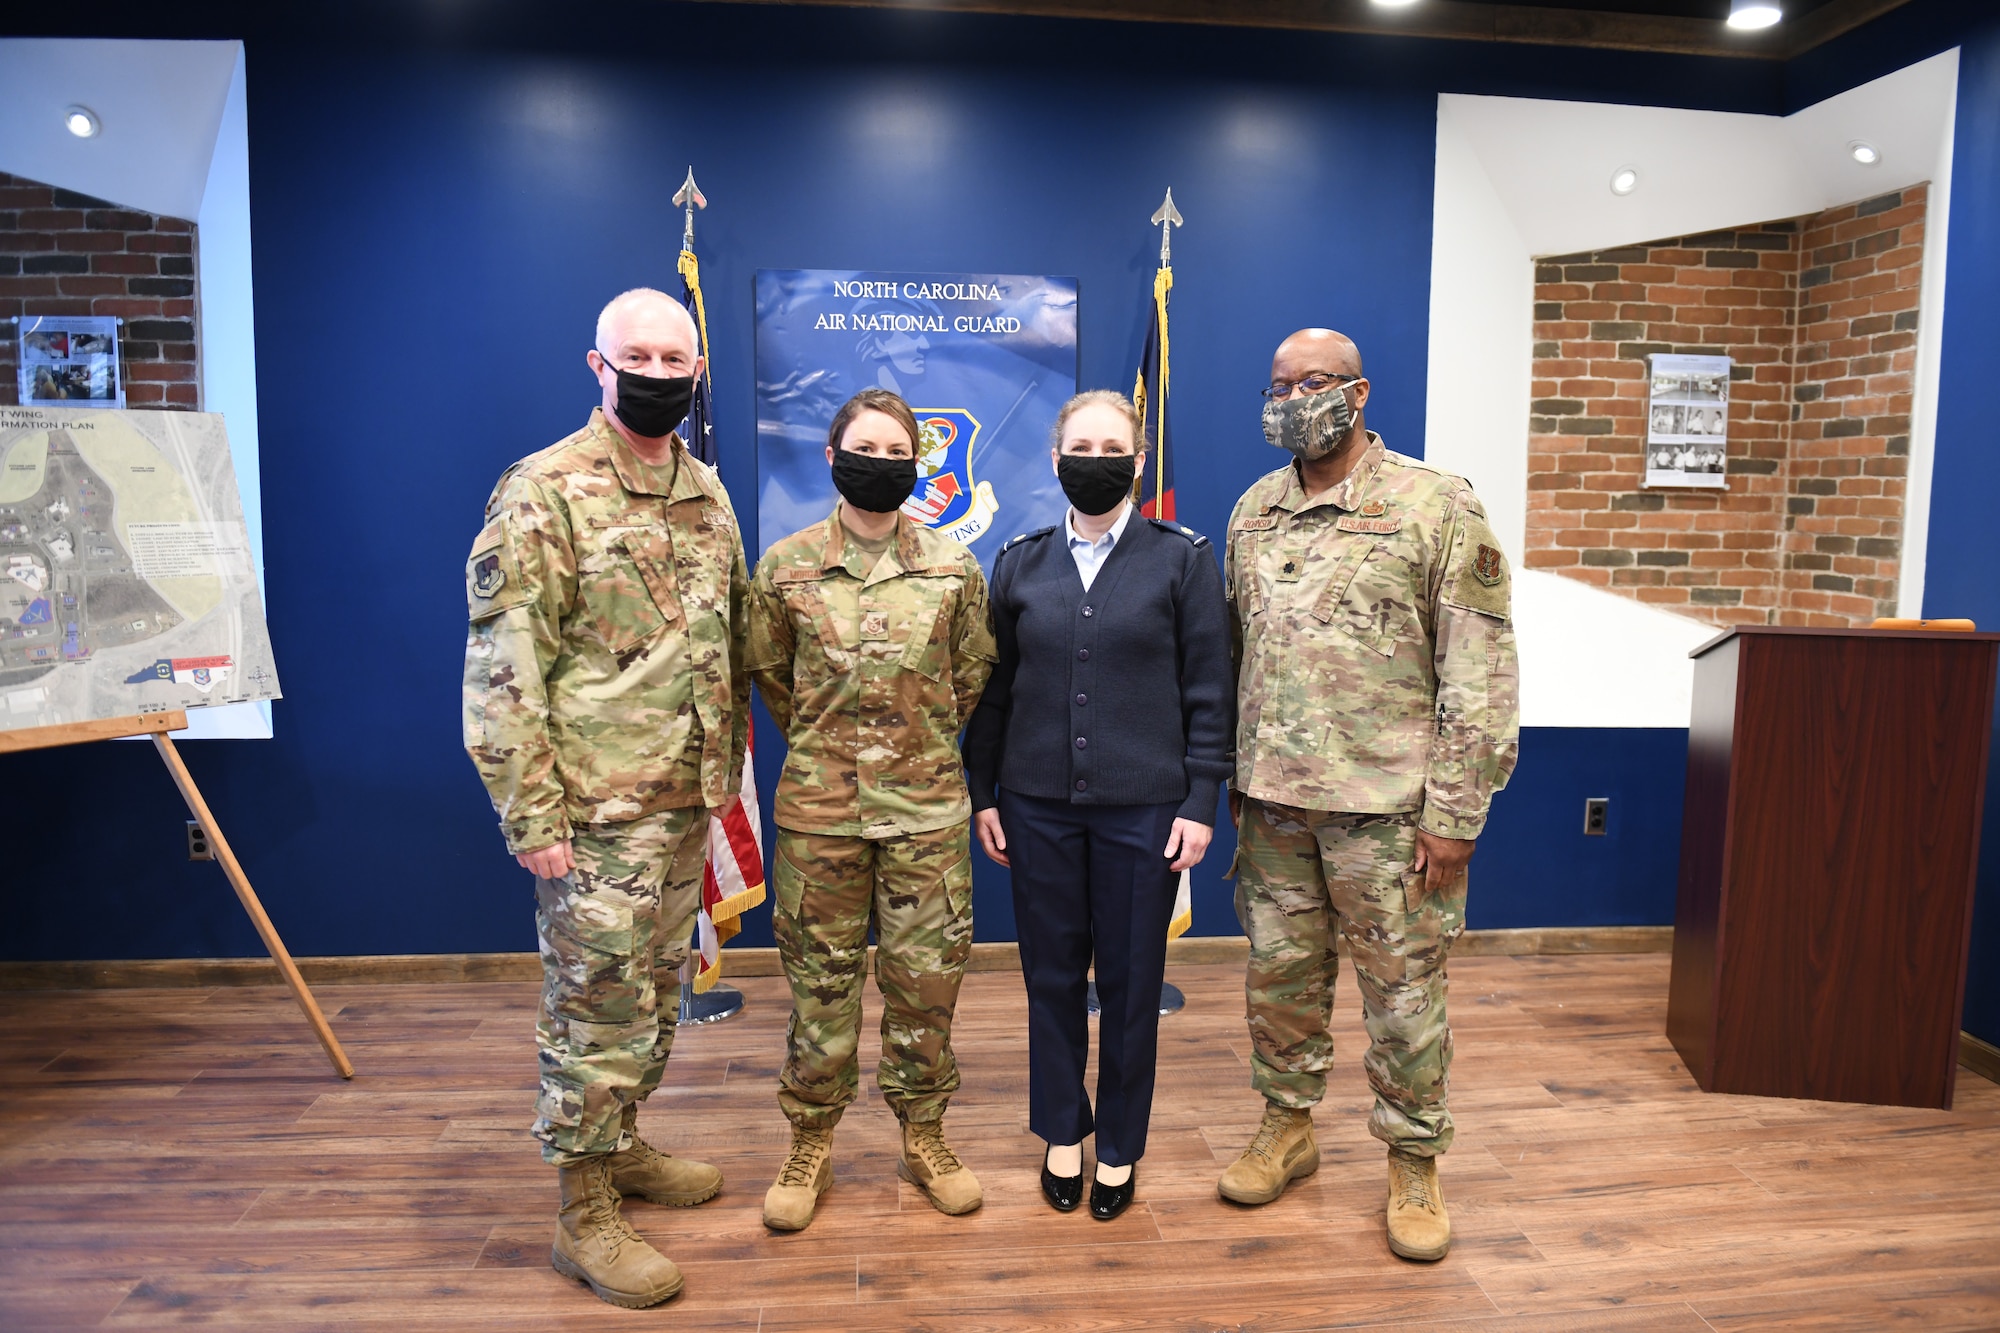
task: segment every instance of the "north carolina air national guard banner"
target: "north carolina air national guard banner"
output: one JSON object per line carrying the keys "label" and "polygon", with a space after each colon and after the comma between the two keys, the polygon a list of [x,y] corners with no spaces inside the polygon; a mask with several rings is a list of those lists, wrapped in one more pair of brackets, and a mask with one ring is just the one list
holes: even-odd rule
{"label": "north carolina air national guard banner", "polygon": [[838,270],[759,270],[756,280],[756,361],[759,476],[758,538],[761,549],[829,515],[837,499],[823,451],[828,427],[839,406],[864,387],[895,391],[913,407],[921,431],[917,486],[902,512],[972,548],[990,570],[992,555],[1014,534],[1059,522],[1067,503],[1048,462],[1049,430],[1062,403],[1075,392],[1077,287],[1073,278],[982,274],[920,275]]}

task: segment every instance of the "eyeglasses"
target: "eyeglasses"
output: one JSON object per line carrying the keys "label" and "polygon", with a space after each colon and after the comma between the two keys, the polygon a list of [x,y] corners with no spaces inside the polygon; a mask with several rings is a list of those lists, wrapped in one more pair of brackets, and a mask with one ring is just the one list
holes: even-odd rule
{"label": "eyeglasses", "polygon": [[1334,387],[1360,381],[1363,376],[1331,373],[1314,373],[1294,382],[1274,382],[1260,391],[1264,398],[1275,401],[1289,398],[1295,389],[1302,390],[1308,395],[1318,394]]}

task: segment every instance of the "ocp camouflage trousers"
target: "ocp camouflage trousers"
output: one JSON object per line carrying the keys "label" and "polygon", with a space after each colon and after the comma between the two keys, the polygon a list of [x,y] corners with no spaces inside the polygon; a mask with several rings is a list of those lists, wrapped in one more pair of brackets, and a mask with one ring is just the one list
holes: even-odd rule
{"label": "ocp camouflage trousers", "polygon": [[885,1101],[899,1118],[919,1122],[939,1119],[961,1082],[949,1039],[953,1013],[973,938],[968,824],[945,829],[884,839],[812,834],[778,829],[773,860],[774,934],[794,999],[778,1101],[793,1124],[809,1128],[830,1128],[859,1093],[858,1051],[868,930],[872,920],[877,935],[876,980],[884,1001],[877,1080]]}
{"label": "ocp camouflage trousers", "polygon": [[1451,943],[1463,932],[1466,876],[1437,894],[1425,895],[1422,875],[1412,871],[1417,814],[1345,814],[1310,811],[1245,799],[1239,829],[1237,913],[1252,947],[1245,982],[1254,1087],[1274,1104],[1308,1108],[1322,1099],[1335,1048],[1329,1026],[1338,971],[1337,940],[1345,939],[1359,985],[1369,1046],[1363,1065],[1376,1098],[1368,1129],[1380,1140],[1419,1155],[1442,1154],[1453,1140],[1453,1123],[1446,1103],[1452,1044],[1447,1018],[1446,960]]}
{"label": "ocp camouflage trousers", "polygon": [[699,900],[706,843],[706,812],[698,806],[657,812],[632,821],[579,827],[572,833],[576,870],[563,880],[537,880],[537,926],[544,979],[537,1033],[541,1085],[533,1134],[542,1141],[545,1161],[566,1166],[621,1148],[623,1108],[643,1101],[659,1084],[674,1039],[679,969],[685,959]]}

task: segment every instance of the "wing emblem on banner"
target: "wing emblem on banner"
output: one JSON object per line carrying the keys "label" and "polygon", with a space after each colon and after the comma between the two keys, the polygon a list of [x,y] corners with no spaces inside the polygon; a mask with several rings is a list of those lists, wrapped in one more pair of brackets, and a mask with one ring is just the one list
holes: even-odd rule
{"label": "wing emblem on banner", "polygon": [[969,411],[959,408],[932,409],[916,409],[919,430],[917,487],[901,511],[912,520],[941,532],[964,545],[972,542],[990,527],[999,507],[990,482],[976,482],[971,471],[972,448],[982,427]]}

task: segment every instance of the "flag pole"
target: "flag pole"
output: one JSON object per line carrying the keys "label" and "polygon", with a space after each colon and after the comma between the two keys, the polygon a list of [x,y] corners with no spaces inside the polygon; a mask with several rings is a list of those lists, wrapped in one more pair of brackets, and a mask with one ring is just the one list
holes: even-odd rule
{"label": "flag pole", "polygon": [[[739,989],[718,982],[699,992],[695,983],[701,967],[703,925],[714,926],[703,914],[704,901],[698,901],[690,950],[679,971],[679,1000],[675,1026],[686,1027],[713,1023],[732,1016],[743,1008],[746,999]],[[696,183],[690,165],[684,182],[671,201],[684,208],[684,227],[681,245],[683,277],[687,281],[688,265],[693,256],[695,209],[705,209],[708,203]],[[703,363],[704,387],[712,384],[712,373],[708,363],[708,341],[704,306],[696,277],[689,284],[694,308],[689,311],[695,320]],[[713,868],[705,861],[703,894]],[[711,861],[716,844],[713,836],[707,836]],[[704,419],[702,425],[705,430],[713,424]]]}
{"label": "flag pole", "polygon": [[[1161,227],[1161,250],[1154,291],[1159,331],[1159,345],[1157,378],[1159,458],[1155,467],[1155,513],[1163,510],[1166,481],[1166,453],[1169,443],[1166,421],[1170,391],[1170,372],[1167,304],[1173,281],[1171,262],[1171,236],[1173,228],[1184,224],[1168,186],[1162,205],[1151,215],[1150,222]],[[1185,1005],[1185,994],[1176,986],[1163,981],[1158,1009],[1163,1016],[1180,1011]],[[1176,906],[1177,915],[1181,905],[1179,898],[1191,895],[1191,873],[1183,869]]]}

